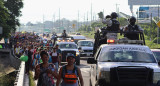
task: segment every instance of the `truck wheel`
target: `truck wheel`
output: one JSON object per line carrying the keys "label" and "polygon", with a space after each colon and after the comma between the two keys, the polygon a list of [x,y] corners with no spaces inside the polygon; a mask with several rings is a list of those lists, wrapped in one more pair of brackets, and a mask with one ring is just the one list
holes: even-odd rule
{"label": "truck wheel", "polygon": [[99,85],[97,86],[110,86],[106,84],[104,80],[99,80]]}
{"label": "truck wheel", "polygon": [[89,86],[92,86],[91,79],[89,79]]}

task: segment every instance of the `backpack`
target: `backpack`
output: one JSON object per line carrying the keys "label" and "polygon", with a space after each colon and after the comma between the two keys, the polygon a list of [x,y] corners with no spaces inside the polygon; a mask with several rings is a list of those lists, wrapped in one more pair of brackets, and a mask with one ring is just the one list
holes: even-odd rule
{"label": "backpack", "polygon": [[127,27],[128,29],[128,31],[139,31],[138,26],[136,25],[133,26],[129,24]]}
{"label": "backpack", "polygon": [[110,30],[113,31],[118,31],[119,29],[120,23],[116,20],[112,19],[112,23],[111,28]]}
{"label": "backpack", "polygon": [[[62,73],[62,77],[65,83],[69,84],[73,84],[77,82],[78,78],[78,69],[77,66],[74,66],[74,69],[73,69],[71,74],[68,73],[66,67],[66,65],[62,67]],[[75,74],[75,70],[77,73],[77,74]],[[64,72],[65,74],[64,76],[63,74]]]}

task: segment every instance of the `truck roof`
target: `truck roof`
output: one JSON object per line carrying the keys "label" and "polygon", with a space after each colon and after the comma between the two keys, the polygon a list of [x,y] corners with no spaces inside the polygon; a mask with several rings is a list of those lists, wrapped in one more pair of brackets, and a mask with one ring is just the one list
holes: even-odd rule
{"label": "truck roof", "polygon": [[74,38],[74,41],[76,39],[81,40],[85,40],[87,38],[85,36],[79,35],[69,35]]}
{"label": "truck roof", "polygon": [[75,44],[75,42],[59,42],[56,44]]}
{"label": "truck roof", "polygon": [[130,44],[103,44],[99,47],[104,47],[111,46],[116,47],[117,46],[121,47],[122,46],[135,47],[143,47],[150,48],[148,46],[142,45]]}

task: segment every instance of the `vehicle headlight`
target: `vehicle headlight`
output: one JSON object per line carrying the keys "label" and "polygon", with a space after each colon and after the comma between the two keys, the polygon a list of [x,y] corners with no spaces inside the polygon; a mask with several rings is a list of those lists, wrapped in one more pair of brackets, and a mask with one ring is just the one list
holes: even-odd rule
{"label": "vehicle headlight", "polygon": [[153,83],[157,84],[156,83],[160,80],[160,72],[155,72],[153,78]]}
{"label": "vehicle headlight", "polygon": [[110,82],[110,72],[108,71],[101,71],[99,74],[99,79],[103,79],[102,78],[106,80],[106,82]]}
{"label": "vehicle headlight", "polygon": [[79,54],[79,52],[76,52],[76,56],[80,55]]}

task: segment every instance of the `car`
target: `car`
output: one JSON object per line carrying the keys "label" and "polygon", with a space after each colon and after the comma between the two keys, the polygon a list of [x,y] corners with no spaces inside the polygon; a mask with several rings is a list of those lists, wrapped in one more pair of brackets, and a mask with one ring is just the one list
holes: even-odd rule
{"label": "car", "polygon": [[76,35],[82,35],[80,33],[76,33]]}
{"label": "car", "polygon": [[94,44],[92,40],[79,40],[77,44],[78,44],[78,48],[80,52],[80,56],[83,57],[85,56],[90,57],[93,55],[93,44]]}
{"label": "car", "polygon": [[76,65],[80,65],[80,57],[78,49],[77,44],[73,43],[75,42],[70,42],[67,41],[63,42],[58,42],[57,45],[59,45],[59,48],[61,52],[61,62],[66,62],[66,55],[69,53],[71,53],[75,55],[77,57],[75,59]]}
{"label": "car", "polygon": [[94,56],[94,58],[88,58],[87,62],[88,64],[92,64],[90,68],[90,85],[93,86],[160,86],[160,65],[157,61],[152,52],[148,47],[144,45],[126,44],[102,44],[98,49]]}
{"label": "car", "polygon": [[158,62],[159,60],[160,62],[160,49],[151,49],[151,50],[154,54]]}
{"label": "car", "polygon": [[77,44],[78,41],[81,40],[86,40],[86,37],[81,35],[71,35],[71,37],[75,40],[73,41]]}

